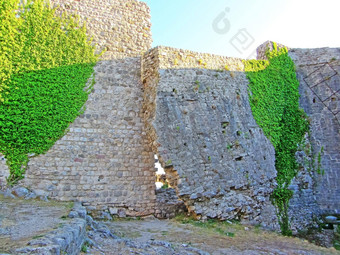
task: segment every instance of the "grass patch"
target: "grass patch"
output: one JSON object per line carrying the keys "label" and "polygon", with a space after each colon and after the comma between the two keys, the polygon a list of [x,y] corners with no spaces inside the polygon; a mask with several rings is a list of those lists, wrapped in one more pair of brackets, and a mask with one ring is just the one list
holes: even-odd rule
{"label": "grass patch", "polygon": [[235,224],[225,221],[221,221],[213,219],[209,219],[206,221],[200,221],[195,219],[191,216],[187,216],[183,214],[182,214],[175,216],[175,221],[176,221],[182,224],[189,224],[193,226],[211,231],[214,233],[217,233],[224,236],[233,237],[235,236],[235,232],[237,232],[239,224],[239,222],[235,222]]}
{"label": "grass patch", "polygon": [[35,237],[34,235],[32,239],[38,239],[44,237],[44,235],[35,235]]}

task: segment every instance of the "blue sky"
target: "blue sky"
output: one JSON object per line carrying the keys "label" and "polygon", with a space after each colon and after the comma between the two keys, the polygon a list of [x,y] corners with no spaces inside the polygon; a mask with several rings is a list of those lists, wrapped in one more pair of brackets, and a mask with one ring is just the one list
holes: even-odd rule
{"label": "blue sky", "polygon": [[234,57],[247,58],[252,57],[257,46],[269,39],[286,45],[290,47],[305,48],[328,47],[340,47],[340,0],[325,0],[321,1],[309,0],[217,0],[210,1],[205,0],[142,0],[148,4],[151,10],[152,19],[153,46],[162,45]]}

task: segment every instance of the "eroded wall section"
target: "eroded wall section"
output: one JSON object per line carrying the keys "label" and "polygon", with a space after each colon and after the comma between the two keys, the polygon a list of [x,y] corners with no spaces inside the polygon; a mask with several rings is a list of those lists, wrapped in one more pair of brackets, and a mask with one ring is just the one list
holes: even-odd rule
{"label": "eroded wall section", "polygon": [[243,71],[243,65],[242,60],[164,47],[159,47],[148,52],[143,60],[143,80],[145,92],[145,113],[150,141],[153,145],[153,149],[159,156],[165,168],[170,185],[175,187],[179,196],[186,204],[190,211],[203,218],[239,219],[266,224],[275,227],[275,210],[269,201],[269,197],[275,185],[274,148],[264,135],[253,118],[248,100],[248,95],[247,91],[248,81]]}

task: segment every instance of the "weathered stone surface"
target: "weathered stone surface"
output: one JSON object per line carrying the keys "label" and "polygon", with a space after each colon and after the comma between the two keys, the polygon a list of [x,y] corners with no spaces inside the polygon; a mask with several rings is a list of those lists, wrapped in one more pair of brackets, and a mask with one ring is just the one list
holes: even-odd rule
{"label": "weathered stone surface", "polygon": [[[142,216],[154,213],[156,200],[155,192],[154,153],[158,154],[167,174],[167,180],[184,202],[189,210],[201,218],[240,219],[272,228],[277,228],[275,210],[268,199],[276,184],[274,149],[253,118],[248,101],[247,81],[242,60],[166,47],[159,47],[149,50],[151,45],[150,18],[149,9],[146,4],[135,0],[104,0],[100,1],[52,0],[52,4],[60,5],[59,12],[78,13],[82,21],[87,21],[88,32],[99,46],[99,50],[108,49],[95,68],[95,86],[86,105],[86,111],[71,125],[68,133],[53,146],[46,154],[32,158],[27,169],[26,178],[20,183],[33,192],[26,193],[25,198],[56,199],[66,201],[80,201],[95,215],[109,219],[111,215],[128,216]],[[296,155],[301,161],[302,168],[291,184],[294,195],[290,203],[290,215],[293,215],[292,226],[295,230],[309,226],[315,217],[324,214],[338,214],[340,210],[340,147],[340,135],[339,131],[340,107],[339,95],[340,49],[290,49],[289,53],[297,67],[297,76],[300,82],[300,104],[311,120],[311,135],[308,139],[313,148],[309,154],[302,149]],[[0,155],[0,189],[4,190],[9,173],[5,158]],[[264,57],[265,43],[258,48],[258,58]],[[85,219],[84,212],[72,212],[73,217],[80,215]],[[4,196],[15,197],[10,191],[4,191]],[[308,166],[314,163],[314,167],[312,171]]]}
{"label": "weathered stone surface", "polygon": [[16,188],[12,189],[12,194],[18,197],[24,197],[29,194],[29,190],[23,187],[14,187]]}
{"label": "weathered stone surface", "polygon": [[152,40],[151,33],[150,10],[148,6],[143,2],[134,0],[99,0],[101,1],[85,0],[80,1],[74,0],[51,0],[52,5],[59,7],[58,12],[76,13],[80,18],[80,20],[86,22],[88,33],[93,39],[93,41],[97,46],[98,51],[106,50],[101,59],[109,60],[113,59],[139,56],[151,47]]}
{"label": "weathered stone surface", "polygon": [[336,223],[334,224],[338,223],[337,218],[338,217],[332,216],[326,216],[325,219],[326,223],[333,223],[331,224]]}
{"label": "weathered stone surface", "polygon": [[9,175],[10,173],[8,168],[6,164],[6,160],[4,156],[0,154],[0,190],[5,188],[7,186],[7,182],[6,179]]}
{"label": "weathered stone surface", "polygon": [[[36,192],[38,197],[45,198],[49,197],[64,201],[80,201],[89,206],[94,206],[99,210],[105,210],[107,205],[128,208],[134,213],[140,215],[146,215],[154,213],[155,199],[155,193],[153,156],[147,142],[141,110],[143,94],[140,77],[140,57],[142,53],[151,47],[150,10],[145,3],[134,0],[123,1],[119,0],[83,1],[69,0],[65,1],[51,0],[52,5],[59,5],[58,12],[78,13],[81,21],[86,21],[88,33],[94,40],[100,50],[107,49],[95,69],[95,79],[96,83],[87,103],[85,113],[81,116],[70,126],[68,134],[56,143],[50,151],[45,154],[31,159],[22,186],[47,193],[43,195]],[[4,188],[9,174],[4,157],[0,154],[0,188]]]}
{"label": "weathered stone surface", "polygon": [[[178,194],[192,212],[203,217],[226,219],[239,219],[258,222],[275,222],[275,214],[273,209],[271,217],[261,219],[261,210],[265,207],[271,207],[269,197],[275,185],[274,149],[253,118],[249,104],[247,90],[248,82],[243,71],[243,64],[241,60],[163,47],[159,47],[148,52],[143,61],[143,80],[145,88],[145,113],[148,120],[148,132],[150,139],[154,144],[153,150],[158,153],[160,160],[165,167],[169,184],[176,189]],[[179,56],[184,61],[170,62],[172,56]],[[215,70],[225,65],[229,66],[231,71]]]}
{"label": "weathered stone surface", "polygon": [[84,212],[85,208],[76,203],[72,210],[78,214],[71,219],[64,217],[69,211],[68,204],[63,203],[59,204],[55,203],[52,204],[39,201],[24,201],[18,198],[14,200],[0,198],[0,237],[2,241],[0,244],[0,250],[8,252],[12,254],[79,254],[80,249],[86,235],[86,221],[79,216]]}
{"label": "weathered stone surface", "polygon": [[159,218],[160,219],[168,219],[173,218],[178,214],[187,212],[187,209],[183,201],[179,199],[177,195],[175,190],[171,188],[167,188],[169,189],[159,189],[156,191],[156,195],[157,199],[156,200],[155,217]]}
{"label": "weathered stone surface", "polygon": [[[339,213],[340,209],[340,180],[339,176],[340,172],[340,73],[340,49],[336,48],[321,48],[319,49],[290,49],[289,54],[293,60],[296,66],[297,76],[300,82],[300,104],[310,119],[311,127],[311,135],[310,140],[312,145],[315,167],[312,173],[312,177],[314,181],[313,192],[306,192],[305,197],[310,196],[314,198],[320,209],[322,214],[331,213]],[[308,206],[300,199],[301,206]],[[318,162],[319,154],[321,160]]]}
{"label": "weathered stone surface", "polygon": [[[299,91],[300,95],[300,105],[307,114],[310,121],[310,136],[306,137],[304,145],[300,147],[300,151],[296,154],[297,160],[301,165],[300,172],[292,181],[290,188],[295,192],[290,202],[289,214],[291,217],[292,227],[294,231],[300,230],[315,226],[317,220],[324,214],[337,214],[340,210],[340,181],[339,177],[340,171],[340,84],[340,49],[336,48],[321,48],[319,49],[289,49],[289,55],[293,60],[296,66],[297,77],[300,83]],[[258,48],[258,55],[260,59],[265,57],[264,52],[268,44],[271,48],[271,42],[266,42]]]}
{"label": "weathered stone surface", "polygon": [[122,60],[100,61],[95,68],[96,85],[86,104],[86,112],[71,125],[68,133],[54,145],[52,149],[44,155],[31,159],[23,185],[36,189],[36,195],[38,189],[50,197],[65,201],[80,201],[89,206],[95,206],[97,210],[106,210],[109,205],[118,208],[123,207],[141,215],[146,215],[154,213],[155,194],[153,154],[148,146],[141,113],[143,95],[140,82],[140,58],[129,58]]}

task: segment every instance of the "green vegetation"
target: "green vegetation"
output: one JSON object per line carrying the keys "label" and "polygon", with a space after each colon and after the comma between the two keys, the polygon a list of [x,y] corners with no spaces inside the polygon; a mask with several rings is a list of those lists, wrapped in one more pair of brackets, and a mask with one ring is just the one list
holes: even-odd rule
{"label": "green vegetation", "polygon": [[234,233],[236,229],[229,222],[225,221],[219,221],[214,219],[210,219],[206,221],[200,221],[196,220],[192,217],[189,217],[183,214],[178,214],[175,219],[176,221],[181,223],[182,224],[190,224],[197,227],[207,229],[224,236],[233,237],[235,236],[235,233]]}
{"label": "green vegetation", "polygon": [[166,184],[165,182],[161,188],[164,189],[168,189],[169,187],[169,185],[167,181]]}
{"label": "green vegetation", "polygon": [[85,243],[84,243],[81,248],[81,252],[86,253],[88,252],[88,245]]}
{"label": "green vegetation", "polygon": [[336,250],[340,250],[340,227],[338,224],[336,231],[334,235],[335,235],[334,238],[334,247]]}
{"label": "green vegetation", "polygon": [[275,164],[277,172],[277,181],[278,185],[272,195],[273,204],[277,207],[280,226],[283,235],[291,235],[288,212],[288,203],[294,192],[288,189],[292,179],[296,176],[298,169],[298,165],[295,158],[295,154],[299,145],[302,141],[304,136],[309,129],[309,125],[304,112],[299,107],[299,94],[298,89],[299,83],[296,77],[294,62],[289,58],[287,48],[278,49],[275,43],[273,51],[267,51],[268,61],[261,61],[253,60],[245,61],[245,69],[249,82],[249,87],[250,103],[255,120],[275,147],[276,160]]}
{"label": "green vegetation", "polygon": [[194,91],[199,91],[200,85],[200,83],[197,79],[195,82],[196,86],[194,87]]}
{"label": "green vegetation", "polygon": [[87,37],[85,25],[81,26],[77,17],[64,15],[60,17],[55,14],[55,10],[50,8],[43,0],[34,0],[25,5],[21,5],[18,13],[16,15],[20,0],[9,0],[0,2],[0,39],[1,43],[0,52],[0,151],[6,158],[6,162],[10,169],[9,184],[14,183],[23,177],[30,157],[44,153],[52,147],[54,143],[64,135],[68,127],[83,110],[83,106],[87,99],[93,85],[88,83],[99,55],[95,55],[95,48]]}
{"label": "green vegetation", "polygon": [[324,151],[324,147],[322,145],[321,150],[318,154],[317,157],[317,168],[316,170],[318,174],[324,175],[325,173],[324,169],[321,168],[321,157]]}

